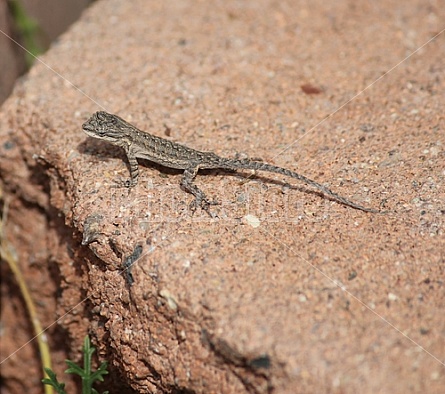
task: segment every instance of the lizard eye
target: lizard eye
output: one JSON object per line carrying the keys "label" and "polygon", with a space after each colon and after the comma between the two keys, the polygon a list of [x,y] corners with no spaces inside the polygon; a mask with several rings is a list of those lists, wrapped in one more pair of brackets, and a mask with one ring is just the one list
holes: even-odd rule
{"label": "lizard eye", "polygon": [[102,111],[98,111],[97,113],[96,111],[96,115],[97,119],[102,121],[106,119],[106,113]]}

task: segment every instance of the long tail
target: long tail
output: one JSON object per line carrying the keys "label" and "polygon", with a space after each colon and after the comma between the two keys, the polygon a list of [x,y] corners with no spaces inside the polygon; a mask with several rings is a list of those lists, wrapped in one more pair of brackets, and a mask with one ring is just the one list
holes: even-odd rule
{"label": "long tail", "polygon": [[317,189],[330,198],[344,205],[363,211],[373,213],[380,213],[380,211],[362,206],[347,199],[330,190],[330,189],[324,186],[319,183],[293,171],[269,164],[257,161],[252,161],[243,159],[241,160],[232,160],[228,159],[226,164],[228,169],[236,170],[241,168],[262,171],[271,172],[287,176],[298,180]]}

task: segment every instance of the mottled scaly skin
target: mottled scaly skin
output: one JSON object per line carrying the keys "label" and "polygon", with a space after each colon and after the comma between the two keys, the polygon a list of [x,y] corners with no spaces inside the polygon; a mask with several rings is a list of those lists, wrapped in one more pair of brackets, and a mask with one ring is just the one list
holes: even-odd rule
{"label": "mottled scaly skin", "polygon": [[378,213],[379,211],[359,205],[335,193],[326,187],[302,175],[290,170],[262,162],[245,159],[231,159],[221,157],[211,152],[202,152],[174,142],[143,132],[121,118],[103,111],[98,111],[82,126],[86,134],[92,137],[104,140],[121,147],[125,150],[130,166],[131,178],[127,185],[132,186],[137,184],[139,172],[137,158],[143,158],[162,165],[166,167],[184,170],[181,186],[195,197],[192,208],[199,206],[209,212],[209,206],[217,203],[208,200],[204,192],[194,185],[193,181],[199,169],[218,169],[233,170],[246,169],[270,172],[279,174],[299,180],[317,189],[330,198],[342,204],[365,212]]}

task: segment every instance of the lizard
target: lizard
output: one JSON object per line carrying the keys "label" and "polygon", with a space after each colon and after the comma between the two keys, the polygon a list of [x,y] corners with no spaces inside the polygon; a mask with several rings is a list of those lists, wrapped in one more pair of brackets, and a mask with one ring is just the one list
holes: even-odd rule
{"label": "lizard", "polygon": [[181,187],[187,192],[193,195],[194,199],[190,206],[194,211],[198,206],[210,214],[209,207],[219,203],[208,200],[204,192],[196,186],[193,182],[200,169],[220,169],[228,171],[247,170],[254,170],[280,174],[295,179],[315,188],[330,199],[349,207],[369,213],[381,213],[377,210],[360,205],[332,191],[325,186],[294,171],[256,160],[221,157],[212,152],[199,151],[181,144],[145,132],[137,128],[120,117],[103,111],[98,111],[91,116],[82,126],[84,132],[91,137],[109,142],[124,149],[130,166],[130,180],[126,182],[126,186],[133,187],[138,183],[139,169],[137,158],[145,159],[163,166],[184,171],[181,180]]}

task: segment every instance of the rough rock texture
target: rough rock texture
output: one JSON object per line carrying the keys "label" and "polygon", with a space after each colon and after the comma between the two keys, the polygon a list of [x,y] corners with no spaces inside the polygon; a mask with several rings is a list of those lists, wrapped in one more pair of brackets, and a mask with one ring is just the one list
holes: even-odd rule
{"label": "rough rock texture", "polygon": [[[0,119],[0,167],[3,192],[10,205],[6,232],[30,283],[45,325],[58,321],[47,332],[58,374],[62,374],[64,356],[78,360],[82,339],[88,332],[98,349],[99,359],[110,361],[111,391],[224,393],[389,392],[396,393],[443,392],[445,386],[444,193],[445,34],[410,55],[444,28],[445,10],[434,1],[337,2],[305,1],[207,2],[183,1],[169,2],[112,0],[96,3],[44,57],[3,106]],[[197,211],[193,217],[187,207],[191,197],[179,188],[180,173],[145,164],[140,184],[130,192],[115,185],[129,173],[122,150],[85,137],[80,126],[92,112],[102,108],[117,113],[143,129],[196,148],[230,156],[238,152],[299,171],[359,203],[388,211],[387,215],[366,214],[325,199],[301,185],[286,186],[278,176],[210,172],[197,177],[197,184],[222,203],[214,209],[217,220]],[[2,266],[2,361],[33,336],[11,274]],[[39,367],[33,342],[2,363],[4,388],[12,392],[39,392]],[[132,269],[133,286],[121,265],[140,246],[143,253]]]}

